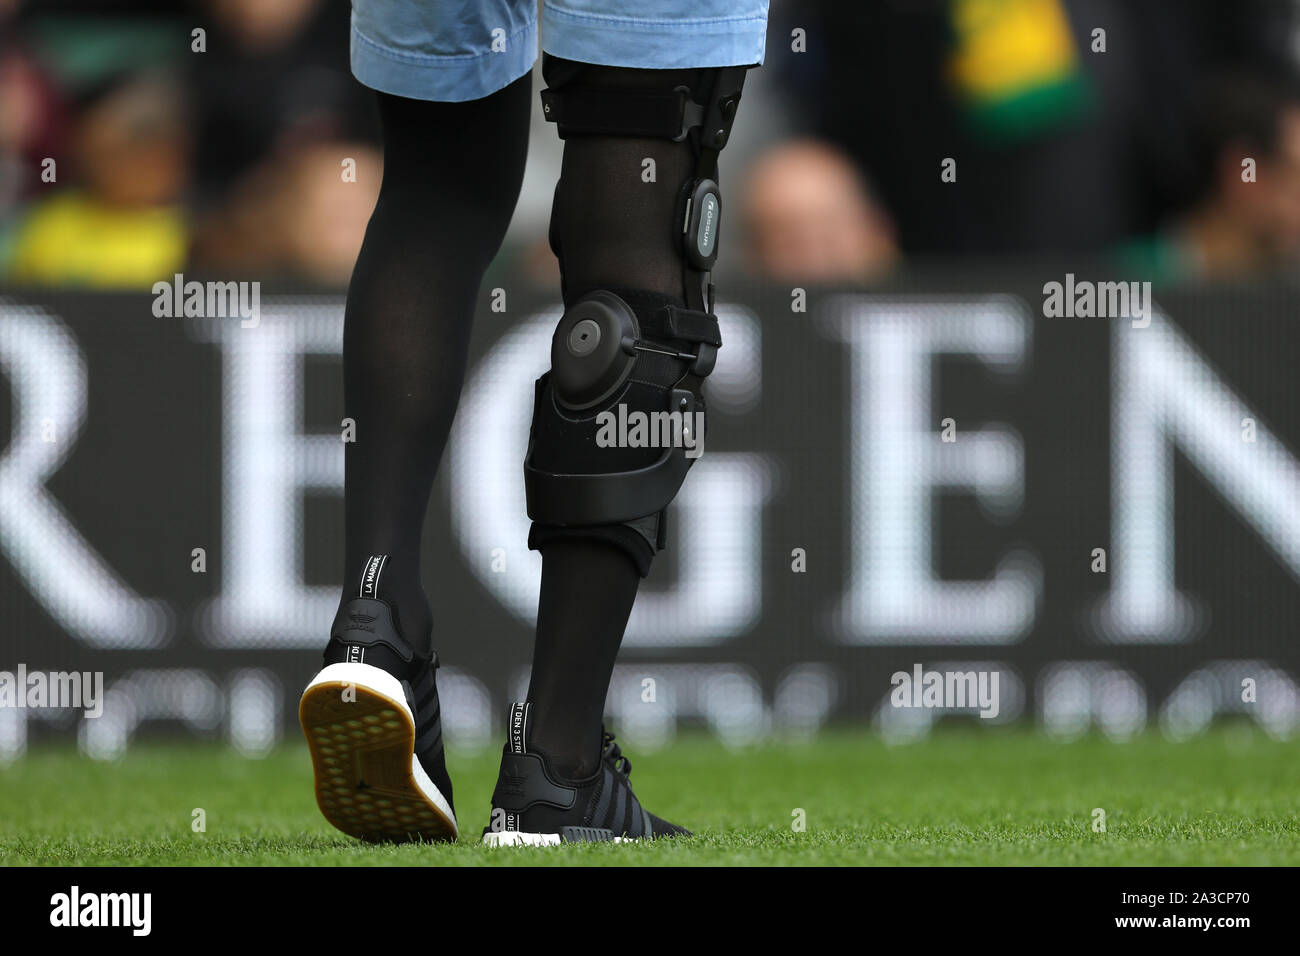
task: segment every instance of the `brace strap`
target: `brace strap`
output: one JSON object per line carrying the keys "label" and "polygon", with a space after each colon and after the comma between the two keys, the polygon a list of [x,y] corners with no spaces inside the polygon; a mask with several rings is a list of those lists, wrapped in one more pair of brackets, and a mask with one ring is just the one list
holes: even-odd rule
{"label": "brace strap", "polygon": [[545,120],[556,123],[561,139],[572,133],[581,133],[659,138],[680,142],[686,138],[690,130],[704,122],[705,108],[691,99],[687,87],[681,86],[670,92],[627,90],[573,86],[567,86],[557,89],[545,89],[541,93]]}
{"label": "brace strap", "polygon": [[655,318],[666,336],[687,341],[708,344],[716,348],[722,345],[719,327],[716,315],[673,305],[665,305],[655,312]]}

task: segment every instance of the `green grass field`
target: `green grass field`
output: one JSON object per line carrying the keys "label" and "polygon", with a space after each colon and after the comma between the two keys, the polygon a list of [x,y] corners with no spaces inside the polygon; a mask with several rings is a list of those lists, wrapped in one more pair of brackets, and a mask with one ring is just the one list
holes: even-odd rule
{"label": "green grass field", "polygon": [[[920,743],[891,747],[865,732],[835,731],[812,743],[774,745],[732,753],[704,736],[685,737],[653,756],[632,754],[637,792],[648,807],[697,831],[693,839],[645,844],[487,850],[476,839],[487,819],[498,754],[489,752],[455,758],[451,765],[463,834],[458,845],[366,846],[331,829],[315,809],[306,747],[287,745],[266,760],[248,760],[221,746],[139,744],[118,764],[92,763],[68,748],[37,749],[0,773],[0,864],[359,865],[744,865],[831,864],[1300,865],[1300,749],[1235,725],[1187,743],[1172,743],[1152,735],[1121,745],[1094,738],[1061,745],[1028,730],[993,732],[978,729],[943,731]],[[195,807],[206,811],[206,833],[193,833],[190,824]],[[1092,831],[1093,808],[1106,812],[1106,833]],[[796,808],[806,813],[806,831],[793,831]]]}

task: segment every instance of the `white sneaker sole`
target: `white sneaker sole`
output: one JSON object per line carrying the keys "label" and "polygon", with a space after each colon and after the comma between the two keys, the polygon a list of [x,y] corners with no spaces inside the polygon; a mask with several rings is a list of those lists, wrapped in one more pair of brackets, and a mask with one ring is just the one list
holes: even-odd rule
{"label": "white sneaker sole", "polygon": [[414,753],[415,722],[400,681],[382,669],[362,663],[337,663],[326,666],[307,686],[299,703],[299,717],[312,756],[317,804],[328,822],[343,832],[366,841],[453,841],[458,838],[457,824],[449,803],[424,770]]}
{"label": "white sneaker sole", "polygon": [[[559,833],[540,833],[513,831],[502,831],[485,833],[482,842],[491,847],[544,846],[556,846],[565,843]],[[572,843],[595,842],[632,843],[641,842],[633,838],[618,836],[611,840],[595,841],[571,841]]]}

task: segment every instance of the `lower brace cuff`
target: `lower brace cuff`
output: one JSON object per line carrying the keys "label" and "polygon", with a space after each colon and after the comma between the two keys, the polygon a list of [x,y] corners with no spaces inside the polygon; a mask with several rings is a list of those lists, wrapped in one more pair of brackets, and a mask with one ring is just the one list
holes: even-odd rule
{"label": "lower brace cuff", "polygon": [[545,546],[552,541],[564,539],[580,539],[604,541],[622,550],[634,564],[643,579],[648,575],[655,550],[640,533],[625,525],[609,525],[586,527],[570,527],[540,524],[534,521],[530,529],[528,541],[529,549],[544,552]]}

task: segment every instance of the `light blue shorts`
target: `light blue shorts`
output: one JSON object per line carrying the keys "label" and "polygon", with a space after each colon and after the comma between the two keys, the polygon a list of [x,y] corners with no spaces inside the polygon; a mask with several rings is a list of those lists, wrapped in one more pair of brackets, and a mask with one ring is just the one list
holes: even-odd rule
{"label": "light blue shorts", "polygon": [[[531,69],[537,56],[539,29],[536,0],[352,0],[351,67],[358,80],[368,87],[402,97],[441,101],[465,101],[481,98],[507,86]],[[540,26],[543,50],[553,55],[586,63],[656,69],[693,68],[760,64],[763,59],[769,0],[542,0]]]}

